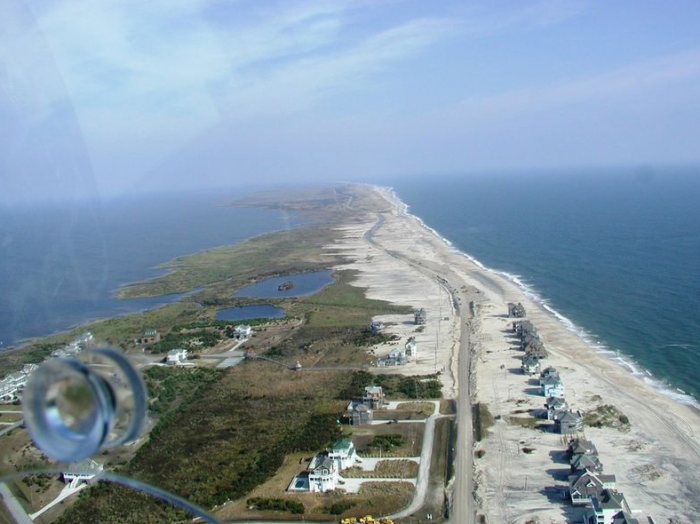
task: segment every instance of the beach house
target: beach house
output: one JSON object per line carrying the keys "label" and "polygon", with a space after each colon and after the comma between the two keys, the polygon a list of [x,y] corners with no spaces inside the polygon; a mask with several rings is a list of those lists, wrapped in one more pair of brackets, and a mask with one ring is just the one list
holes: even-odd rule
{"label": "beach house", "polygon": [[235,326],[233,333],[233,337],[239,340],[246,339],[250,338],[253,332],[252,327],[248,325],[243,324]]}
{"label": "beach house", "polygon": [[407,359],[405,348],[398,347],[391,350],[388,355],[382,358],[378,359],[377,364],[380,367],[389,366],[393,366],[406,365]]}
{"label": "beach house", "polygon": [[616,492],[609,489],[605,489],[598,495],[591,496],[591,510],[585,514],[582,520],[583,524],[640,524],[639,520],[631,516],[631,510],[624,496],[621,492]]}
{"label": "beach house", "polygon": [[526,356],[522,358],[521,365],[521,369],[525,375],[533,375],[537,374],[541,372],[541,364],[539,359],[535,357]]}
{"label": "beach house", "polygon": [[542,395],[546,397],[560,397],[564,396],[564,391],[563,384],[561,380],[558,375],[556,376],[548,376],[540,380],[541,384]]}
{"label": "beach house", "polygon": [[570,435],[583,431],[583,419],[581,414],[579,411],[563,410],[555,413],[555,427],[558,433],[565,435]]}
{"label": "beach house", "polygon": [[361,403],[351,403],[351,407],[349,411],[348,420],[351,425],[356,426],[365,425],[371,423],[373,416],[373,412],[370,408],[365,405]]}
{"label": "beach house", "polygon": [[308,478],[308,490],[312,492],[325,492],[332,491],[336,488],[339,478],[339,472],[337,462],[324,454],[319,454],[314,457],[309,465]]}
{"label": "beach house", "polygon": [[539,384],[542,385],[544,380],[548,378],[553,377],[559,378],[559,373],[556,369],[556,368],[549,366],[540,372],[539,380]]}
{"label": "beach house", "polygon": [[422,325],[426,323],[427,321],[427,313],[425,309],[421,308],[414,312],[414,324],[417,325]]}
{"label": "beach house", "polygon": [[590,454],[594,455],[598,455],[597,449],[594,443],[586,439],[582,438],[573,438],[569,443],[567,450],[570,459],[575,457],[577,455]]}
{"label": "beach house", "polygon": [[136,343],[144,347],[157,343],[161,340],[161,335],[157,330],[153,329],[147,329],[141,336],[136,339]]}
{"label": "beach house", "polygon": [[414,337],[410,337],[405,344],[405,355],[408,360],[412,359],[417,357],[417,343]]}
{"label": "beach house", "polygon": [[603,491],[607,489],[615,490],[616,484],[616,479],[614,475],[607,475],[599,474],[586,470],[579,473],[569,476],[569,494],[572,504],[578,506],[591,505],[591,497],[595,496],[600,497]]}
{"label": "beach house", "polygon": [[515,332],[518,336],[522,337],[528,333],[532,333],[536,331],[536,329],[531,321],[523,320],[525,321],[518,321],[514,322],[513,327]]}
{"label": "beach house", "polygon": [[373,334],[377,334],[381,333],[384,329],[384,324],[380,321],[373,321],[372,323],[371,321],[369,328],[371,333]]}
{"label": "beach house", "polygon": [[557,413],[564,411],[568,409],[568,404],[563,397],[549,397],[546,401],[544,406],[546,410],[547,420],[555,421]]}
{"label": "beach house", "polygon": [[335,461],[339,470],[342,470],[352,466],[357,461],[357,456],[354,444],[349,438],[343,438],[336,441],[331,448],[328,454],[329,458]]}
{"label": "beach house", "polygon": [[179,348],[181,349],[175,349],[168,352],[166,359],[166,363],[170,365],[180,365],[186,361],[188,353],[186,349]]}
{"label": "beach house", "polygon": [[541,359],[546,358],[548,354],[542,342],[539,338],[532,337],[522,346],[526,356],[534,357]]}
{"label": "beach house", "polygon": [[508,311],[508,316],[511,318],[522,318],[526,316],[526,311],[523,305],[519,303],[507,303]]}
{"label": "beach house", "polygon": [[381,386],[367,386],[364,391],[363,404],[372,409],[377,409],[381,407],[384,403],[384,399],[385,397]]}
{"label": "beach house", "polygon": [[65,483],[73,485],[74,487],[81,482],[88,482],[105,469],[103,465],[89,458],[87,458],[79,462],[71,464],[62,472],[61,477]]}
{"label": "beach house", "polygon": [[573,457],[570,461],[570,470],[572,474],[576,474],[585,470],[598,473],[602,473],[603,469],[603,465],[598,456],[593,454],[581,454]]}
{"label": "beach house", "polygon": [[20,399],[23,390],[32,371],[38,367],[36,364],[25,364],[22,370],[8,375],[0,381],[0,403],[11,403]]}

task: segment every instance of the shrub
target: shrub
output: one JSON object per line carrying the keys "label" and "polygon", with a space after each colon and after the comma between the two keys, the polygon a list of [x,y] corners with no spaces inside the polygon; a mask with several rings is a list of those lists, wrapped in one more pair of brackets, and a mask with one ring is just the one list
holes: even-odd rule
{"label": "shrub", "polygon": [[352,508],[357,505],[356,503],[348,500],[344,500],[335,503],[330,506],[323,508],[323,512],[328,514],[335,515],[340,515],[344,513]]}
{"label": "shrub", "polygon": [[256,509],[263,511],[267,510],[276,511],[289,512],[293,514],[302,514],[305,512],[305,508],[303,504],[296,501],[276,498],[274,499],[266,499],[257,497],[246,500],[248,505]]}

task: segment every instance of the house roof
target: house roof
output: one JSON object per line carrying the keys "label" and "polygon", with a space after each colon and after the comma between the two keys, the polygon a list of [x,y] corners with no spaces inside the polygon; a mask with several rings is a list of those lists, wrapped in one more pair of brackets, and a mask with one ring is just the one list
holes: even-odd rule
{"label": "house roof", "polygon": [[609,489],[605,489],[600,494],[594,497],[594,504],[602,509],[614,510],[617,509],[623,510],[628,508],[624,495],[620,492],[616,492]]}
{"label": "house roof", "polygon": [[382,387],[380,386],[368,386],[366,387],[365,388],[365,394],[373,395],[382,393]]}
{"label": "house roof", "polygon": [[551,396],[546,399],[545,406],[548,408],[553,408],[557,409],[567,405],[567,403],[564,397],[559,397]]}
{"label": "house roof", "polygon": [[24,379],[26,375],[24,372],[20,371],[19,372],[15,372],[8,375],[7,376],[5,380],[12,381],[17,381],[22,380]]}
{"label": "house roof", "polygon": [[547,376],[542,378],[542,385],[561,385],[562,383],[561,379],[557,376]]}
{"label": "house roof", "polygon": [[64,473],[88,473],[86,472],[97,474],[103,470],[103,465],[89,458],[83,460],[69,465],[64,469]]}
{"label": "house roof", "polygon": [[569,410],[570,411],[564,411],[562,415],[559,417],[559,421],[562,422],[568,422],[566,423],[576,422],[580,421],[582,418],[580,414]]}
{"label": "house roof", "polygon": [[333,451],[348,450],[352,449],[354,445],[353,445],[352,441],[348,438],[343,438],[338,440],[333,444],[332,449]]}
{"label": "house roof", "polygon": [[583,497],[588,497],[600,494],[604,488],[602,480],[598,478],[595,474],[588,471],[585,471],[579,475],[573,475],[569,476],[569,481],[570,491],[572,494],[576,494]]}
{"label": "house roof", "polygon": [[326,455],[325,457],[319,464],[314,467],[313,471],[316,473],[323,469],[327,469],[331,473],[335,468],[335,461]]}
{"label": "house roof", "polygon": [[352,409],[352,411],[357,412],[369,412],[370,410],[366,405],[362,404],[355,404]]}
{"label": "house roof", "polygon": [[583,496],[597,495],[605,489],[604,485],[614,484],[617,481],[615,475],[606,475],[598,474],[586,470],[578,474],[570,475],[569,478],[570,491],[573,493],[577,493]]}
{"label": "house roof", "polygon": [[641,524],[639,520],[633,517],[627,512],[623,510],[615,516],[613,517],[612,524]]}
{"label": "house roof", "polygon": [[597,454],[597,449],[595,445],[591,441],[581,438],[576,438],[571,441],[569,445],[569,451],[574,455],[584,454],[588,453]]}
{"label": "house roof", "polygon": [[602,465],[599,459],[596,455],[586,454],[580,454],[571,459],[570,463],[573,468],[577,470],[589,469],[598,470],[602,470]]}

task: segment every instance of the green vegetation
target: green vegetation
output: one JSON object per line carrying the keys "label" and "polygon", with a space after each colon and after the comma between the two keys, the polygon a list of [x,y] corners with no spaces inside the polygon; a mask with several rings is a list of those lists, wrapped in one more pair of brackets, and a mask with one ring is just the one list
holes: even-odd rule
{"label": "green vegetation", "polygon": [[327,257],[322,257],[322,247],[332,241],[337,233],[331,228],[319,226],[311,226],[302,228],[265,234],[231,246],[224,246],[196,254],[178,258],[157,267],[171,271],[167,274],[158,278],[135,284],[122,288],[118,294],[119,298],[130,298],[162,295],[185,292],[200,287],[223,281],[229,281],[229,287],[238,287],[249,283],[252,279],[303,272],[315,269],[322,269],[334,262]]}
{"label": "green vegetation", "polygon": [[148,350],[153,353],[164,353],[174,349],[178,349],[183,348],[193,352],[200,351],[205,348],[214,346],[221,341],[223,337],[219,330],[205,329],[190,330],[186,331],[180,330],[174,330],[167,334],[158,342],[150,346]]}
{"label": "green vegetation", "polygon": [[355,502],[348,500],[342,500],[322,509],[323,513],[334,515],[340,515],[348,511],[357,505]]}
{"label": "green vegetation", "polygon": [[144,377],[148,390],[150,403],[149,408],[152,414],[161,415],[167,414],[177,406],[183,408],[187,403],[201,394],[208,385],[221,378],[223,373],[217,370],[200,367],[191,368],[173,367],[150,367],[144,373]]}
{"label": "green vegetation", "polygon": [[[339,401],[340,393],[347,390],[355,375],[333,370],[310,373],[294,373],[263,362],[248,361],[224,372],[197,370],[204,375],[187,376],[188,369],[153,368],[145,374],[154,399],[151,411],[162,415],[150,438],[122,470],[124,475],[149,483],[185,497],[206,508],[242,497],[271,477],[282,464],[286,454],[298,451],[314,452],[327,447],[341,435],[336,420],[347,404],[345,398]],[[308,321],[277,345],[284,358],[330,364],[360,361],[365,351],[355,344],[356,336],[364,330],[372,316],[400,309],[381,302],[364,299],[362,292],[346,283],[351,275],[341,271],[337,282],[313,296],[293,300],[290,307]],[[101,522],[106,524],[126,522],[161,522],[187,519],[184,513],[166,504],[121,487],[101,484],[84,491],[81,499],[64,513],[58,522]],[[197,323],[186,328],[209,329]],[[208,321],[202,318],[185,321],[199,323]],[[185,395],[194,386],[197,394]],[[394,446],[396,441],[390,438],[385,443]]]}
{"label": "green vegetation", "polygon": [[389,397],[416,399],[435,399],[442,398],[442,385],[435,375],[413,376],[391,375],[374,375],[365,371],[358,371],[351,374],[349,386],[341,392],[341,398],[357,398],[363,396],[365,387],[375,385],[381,386],[385,395]]}
{"label": "green vegetation", "polygon": [[256,497],[247,500],[247,504],[255,509],[263,511],[266,510],[288,512],[295,514],[302,514],[306,511],[302,503],[296,501],[276,498],[272,499],[267,499]]}
{"label": "green vegetation", "polygon": [[[238,498],[242,503],[251,490],[273,476],[289,452],[314,452],[329,446],[341,433],[335,421],[348,403],[341,393],[357,389],[366,377],[333,370],[297,374],[261,361],[247,361],[226,371],[153,367],[144,373],[151,396],[151,413],[157,416],[157,425],[129,462],[120,465],[119,473],[180,495],[207,509]],[[120,297],[154,296],[191,290],[198,286],[208,286],[176,303],[143,313],[94,322],[73,331],[48,338],[11,358],[0,355],[0,366],[40,361],[51,351],[88,329],[97,339],[122,348],[134,348],[134,339],[148,329],[157,329],[164,337],[154,350],[211,345],[227,335],[227,323],[212,319],[216,308],[242,303],[230,296],[233,290],[255,279],[325,268],[337,261],[321,251],[339,235],[330,227],[316,225],[295,230],[275,233],[175,260],[163,266],[171,271],[165,276],[121,289]],[[412,309],[365,298],[363,290],[351,286],[352,271],[338,271],[334,283],[313,296],[271,301],[284,306],[289,316],[304,320],[300,327],[293,326],[274,349],[281,360],[300,361],[303,366],[360,366],[369,360],[364,348],[376,339],[367,337],[366,328],[374,314],[409,313]],[[79,498],[55,522],[150,523],[188,520],[186,513],[143,493],[101,481],[80,493]],[[414,398],[437,398],[441,395],[435,376],[407,378],[383,376],[376,381],[389,393]],[[381,510],[374,499],[391,508],[407,504],[414,487],[407,484],[384,483],[364,486],[361,493],[374,500],[370,507],[360,501],[357,511]],[[327,206],[315,216],[328,219],[329,208],[338,217],[377,206],[378,199],[357,192],[349,212],[350,194],[333,190],[320,197],[318,205]],[[383,435],[377,442],[386,451],[413,441],[398,435]],[[297,209],[313,213],[315,203],[306,201]],[[260,505],[277,505],[276,498],[260,499]],[[287,503],[282,511],[293,511]],[[418,447],[422,435],[415,435]]]}
{"label": "green vegetation", "polygon": [[355,344],[362,347],[367,347],[393,341],[399,340],[400,337],[393,335],[389,335],[385,333],[373,333],[368,329],[364,329],[360,334],[355,340]]}
{"label": "green vegetation", "polygon": [[519,417],[510,416],[508,419],[509,423],[514,425],[518,425],[525,428],[529,429],[533,429],[537,428],[539,424],[538,420],[532,417]]}
{"label": "green vegetation", "polygon": [[489,428],[493,426],[494,422],[494,419],[485,403],[477,403],[472,406],[473,414],[473,428],[474,438],[477,442],[485,438]]}
{"label": "green vegetation", "polygon": [[441,383],[438,379],[421,379],[417,377],[401,377],[398,389],[409,398],[414,399],[437,399],[442,398]]}
{"label": "green vegetation", "polygon": [[390,453],[394,448],[402,446],[404,443],[404,439],[402,435],[394,434],[389,434],[385,435],[379,435],[373,438],[366,451],[371,452],[381,451],[383,453]]}
{"label": "green vegetation", "polygon": [[594,409],[584,413],[583,417],[583,421],[585,425],[598,428],[607,427],[615,428],[625,432],[630,430],[630,423],[629,418],[616,407],[612,405],[601,405]]}

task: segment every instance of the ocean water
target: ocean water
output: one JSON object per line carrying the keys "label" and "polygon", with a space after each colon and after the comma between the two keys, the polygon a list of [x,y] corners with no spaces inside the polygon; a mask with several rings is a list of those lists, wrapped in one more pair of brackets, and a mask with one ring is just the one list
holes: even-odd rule
{"label": "ocean water", "polygon": [[563,323],[632,372],[638,374],[681,402],[695,403],[700,397],[700,171],[619,171],[570,173],[477,175],[405,179],[390,182],[399,197],[409,206],[409,210],[458,248],[491,269],[504,273],[559,315]]}
{"label": "ocean water", "polygon": [[195,195],[155,195],[126,198],[98,206],[88,204],[61,208],[0,209],[0,348],[16,344],[26,338],[45,335],[95,319],[148,309],[178,299],[180,295],[130,300],[116,300],[113,293],[122,285],[164,274],[153,267],[170,259],[225,244],[232,244],[261,233],[295,227],[303,221],[281,211],[232,207],[225,204],[243,194],[202,193]]}

